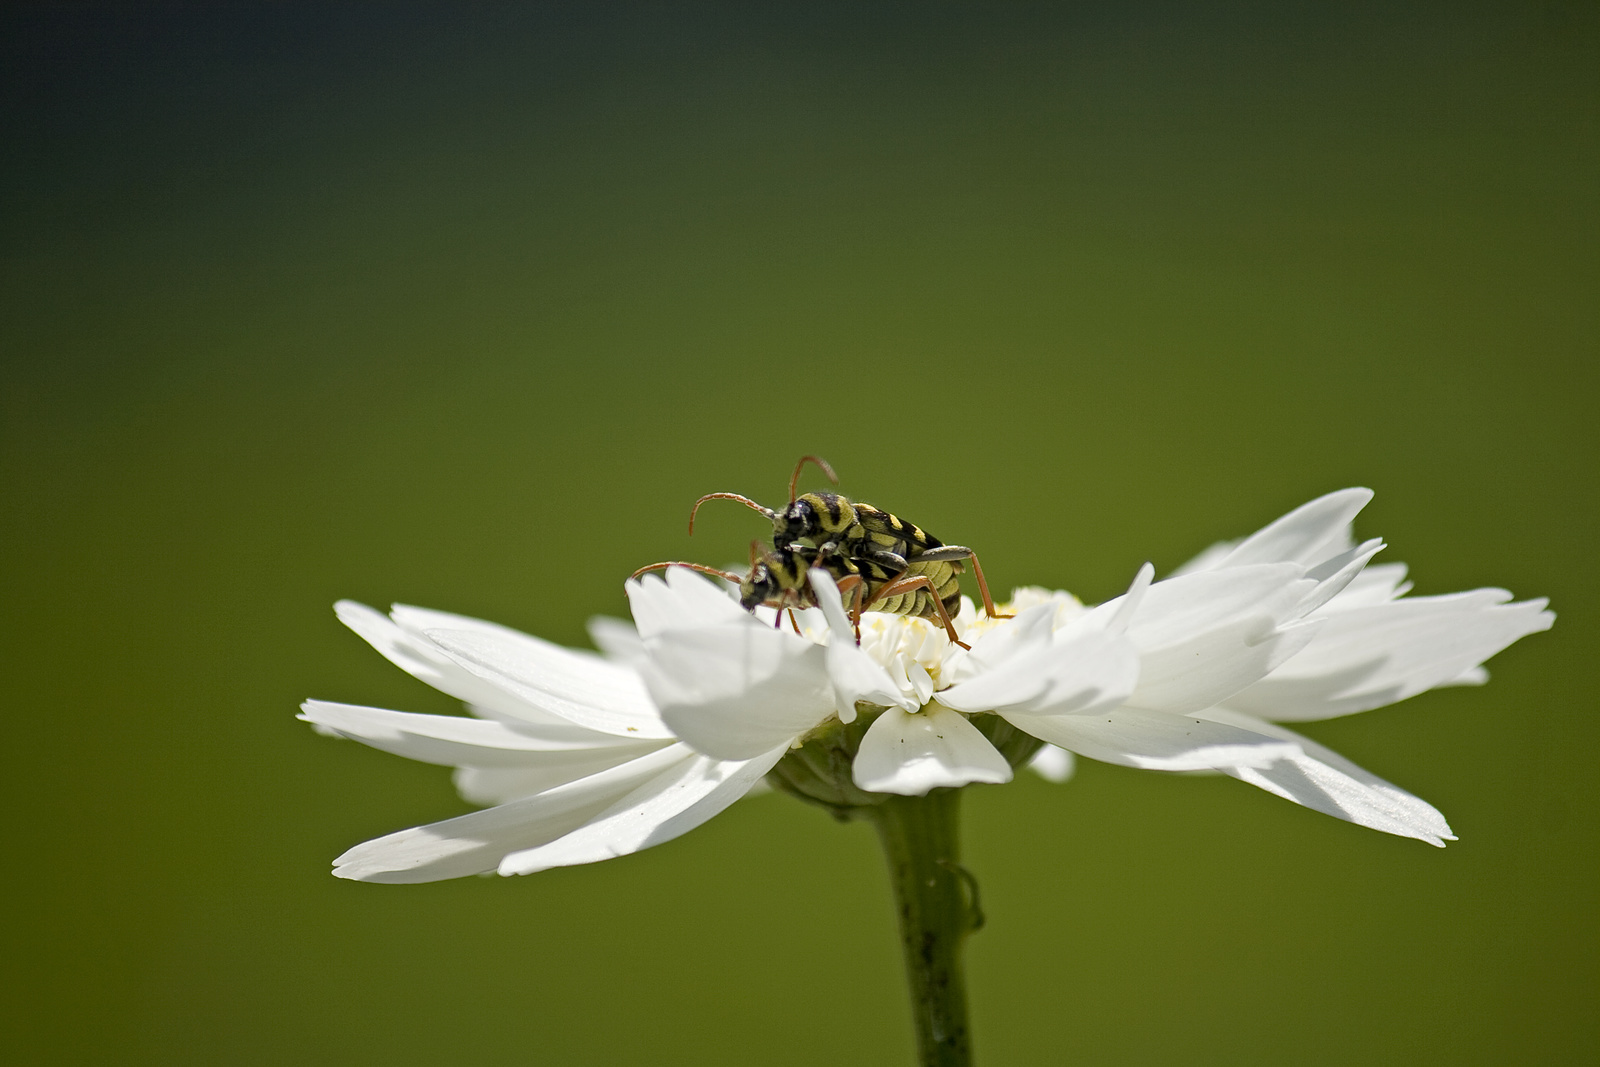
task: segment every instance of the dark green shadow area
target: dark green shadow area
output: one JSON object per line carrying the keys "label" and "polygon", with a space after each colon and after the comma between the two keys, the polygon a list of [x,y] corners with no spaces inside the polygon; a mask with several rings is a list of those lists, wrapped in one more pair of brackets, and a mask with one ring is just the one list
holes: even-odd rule
{"label": "dark green shadow area", "polygon": [[712,489],[776,498],[801,452],[825,454],[856,494],[981,551],[992,580],[1113,596],[1146,558],[1164,570],[1325,490],[1362,483],[1379,491],[1358,532],[1385,537],[1426,594],[1493,584],[1554,599],[1559,625],[1494,660],[1488,688],[1446,690],[1306,732],[1443,809],[1462,839],[1444,851],[1345,825],[1228,780],[1161,776],[1088,763],[1063,787],[1031,779],[967,796],[963,839],[990,921],[968,948],[980,1062],[997,1064],[1589,1064],[1597,1051],[1596,699],[1595,428],[1600,292],[1600,21],[1590,3],[1515,4],[1097,4],[439,5],[21,6],[0,17],[0,533],[7,718],[3,1048],[18,1062],[193,1064],[889,1064],[912,1055],[888,892],[871,835],[779,797],[754,798],[672,845],[595,867],[416,887],[350,885],[326,874],[330,858],[366,837],[465,811],[443,771],[315,736],[292,713],[307,696],[424,711],[451,710],[336,624],[332,600],[403,601],[483,616],[576,645],[591,613],[623,614],[622,577],[653,559],[737,560],[760,525],[731,505],[686,537],[688,502]]}

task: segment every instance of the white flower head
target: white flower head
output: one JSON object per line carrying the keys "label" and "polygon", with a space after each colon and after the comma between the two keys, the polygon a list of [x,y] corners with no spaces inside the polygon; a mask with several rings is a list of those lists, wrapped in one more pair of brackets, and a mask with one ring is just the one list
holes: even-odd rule
{"label": "white flower head", "polygon": [[818,607],[796,612],[790,629],[772,611],[744,612],[727,588],[679,567],[627,583],[635,625],[599,619],[591,629],[605,656],[567,649],[485,622],[400,606],[387,617],[357,604],[339,604],[340,618],[404,670],[465,702],[475,717],[431,716],[311,701],[301,716],[323,730],[415,759],[455,766],[462,795],[492,808],[358,845],[336,861],[336,874],[371,881],[422,881],[493,870],[509,875],[610,858],[666,841],[711,818],[768,776],[781,788],[838,809],[872,803],[874,797],[1007,781],[1024,761],[1055,782],[1073,774],[1073,755],[1150,770],[1221,772],[1340,819],[1439,845],[1455,837],[1432,806],[1277,723],[1321,719],[1372,709],[1439,686],[1483,683],[1483,660],[1554,621],[1543,599],[1514,603],[1503,589],[1407,598],[1403,564],[1368,565],[1382,541],[1354,542],[1349,528],[1371,491],[1348,488],[1311,501],[1242,541],[1213,547],[1161,582],[1146,563],[1123,595],[1092,608],[1059,591],[1019,588],[1000,619],[983,618],[965,600],[954,622],[966,650],[929,620],[865,612],[857,635],[832,578],[818,569],[809,578]]}

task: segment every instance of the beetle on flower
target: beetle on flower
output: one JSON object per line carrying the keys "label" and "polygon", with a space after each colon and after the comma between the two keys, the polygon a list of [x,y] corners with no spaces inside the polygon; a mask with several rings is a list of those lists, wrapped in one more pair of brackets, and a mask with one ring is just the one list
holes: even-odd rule
{"label": "beetle on flower", "polygon": [[1372,710],[1435,687],[1485,682],[1482,662],[1522,636],[1549,628],[1554,618],[1541,599],[1513,603],[1504,589],[1410,598],[1403,564],[1369,565],[1382,541],[1354,542],[1349,528],[1371,491],[1349,488],[1313,500],[1240,542],[1215,546],[1160,582],[1146,563],[1122,597],[1088,608],[1066,593],[1023,588],[1013,595],[1010,619],[982,618],[966,603],[956,623],[968,652],[927,621],[867,612],[859,646],[833,581],[821,570],[810,575],[819,608],[802,612],[800,635],[745,613],[726,588],[679,568],[627,584],[635,625],[600,618],[590,628],[603,654],[566,649],[490,623],[403,606],[385,615],[346,601],[339,617],[399,667],[464,702],[475,717],[423,715],[310,700],[301,715],[321,730],[414,759],[454,766],[459,791],[487,809],[368,841],[335,860],[340,877],[381,882],[419,882],[498,870],[507,876],[607,859],[669,840],[712,818],[763,780],[842,814],[896,797],[1008,780],[1026,762],[1058,780],[1071,772],[1071,754],[1151,770],[1221,772],[1337,818],[1442,846],[1455,835],[1434,807],[1281,725]]}

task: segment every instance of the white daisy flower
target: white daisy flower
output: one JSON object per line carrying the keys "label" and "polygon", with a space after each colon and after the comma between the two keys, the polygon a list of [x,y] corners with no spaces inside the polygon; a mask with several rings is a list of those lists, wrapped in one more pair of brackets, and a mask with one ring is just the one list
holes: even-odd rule
{"label": "white daisy flower", "polygon": [[858,644],[833,580],[819,570],[811,578],[819,608],[796,613],[799,633],[776,627],[773,612],[745,613],[725,589],[681,568],[627,583],[636,626],[599,619],[594,634],[610,658],[560,648],[486,623],[401,607],[389,619],[356,605],[341,605],[341,617],[397,664],[466,702],[485,722],[310,702],[303,716],[326,729],[405,756],[459,766],[457,781],[467,798],[499,807],[368,842],[339,858],[336,874],[370,881],[421,881],[489,870],[522,873],[621,855],[675,837],[719,812],[766,776],[779,788],[841,812],[942,787],[1006,782],[1025,761],[1053,781],[1072,774],[1072,754],[1150,770],[1223,772],[1327,814],[1437,845],[1455,837],[1432,806],[1274,722],[1306,721],[1369,710],[1442,685],[1481,684],[1485,658],[1554,621],[1543,600],[1514,603],[1503,589],[1407,599],[1403,565],[1366,566],[1383,542],[1354,543],[1349,524],[1373,494],[1349,488],[1314,500],[1238,543],[1215,546],[1162,582],[1147,563],[1124,595],[1091,609],[1064,592],[1018,589],[1005,619],[980,618],[967,601],[955,623],[970,652],[926,620],[867,612]]}

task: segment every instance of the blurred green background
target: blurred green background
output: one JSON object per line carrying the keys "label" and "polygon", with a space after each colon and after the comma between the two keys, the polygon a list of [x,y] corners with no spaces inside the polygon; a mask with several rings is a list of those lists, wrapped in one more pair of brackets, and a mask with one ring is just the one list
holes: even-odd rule
{"label": "blurred green background", "polygon": [[313,735],[293,714],[307,696],[440,713],[453,703],[401,674],[334,622],[332,600],[401,601],[484,616],[575,645],[591,613],[623,614],[622,576],[653,559],[735,560],[759,527],[730,505],[685,537],[687,504],[710,489],[778,499],[795,456],[825,454],[855,493],[979,550],[998,585],[1045,583],[1104,599],[1148,557],[1163,569],[1333,487],[1364,483],[1379,491],[1357,532],[1386,537],[1426,594],[1490,584],[1553,598],[1561,622],[1494,660],[1488,688],[1445,690],[1306,732],[1440,806],[1463,839],[1442,852],[1316,815],[1230,780],[1164,776],[1087,763],[1065,787],[1030,779],[968,795],[968,854],[991,921],[970,952],[978,1052],[986,1064],[1590,1064],[1597,1048],[1596,649],[1596,363],[1600,297],[1600,18],[1594,4],[1158,4],[306,5],[11,6],[1,23],[4,634],[7,716],[3,1048],[27,1063],[909,1064],[912,1049],[887,890],[871,835],[780,797],[754,798],[674,844],[594,867],[403,888],[336,882],[327,862],[356,841],[465,810],[443,771]]}

